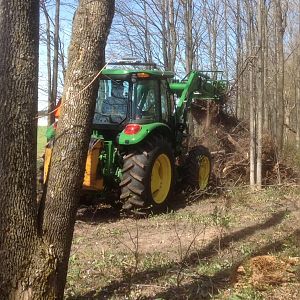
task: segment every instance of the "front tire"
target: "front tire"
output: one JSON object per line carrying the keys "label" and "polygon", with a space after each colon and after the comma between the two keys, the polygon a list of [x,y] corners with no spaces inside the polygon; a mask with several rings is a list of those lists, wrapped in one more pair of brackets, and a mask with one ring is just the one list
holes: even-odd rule
{"label": "front tire", "polygon": [[121,190],[121,197],[120,197],[124,204],[122,209],[129,210],[139,210],[147,208],[151,208],[154,210],[161,210],[165,209],[173,193],[174,179],[174,155],[170,143],[160,135],[156,136],[153,136],[140,145],[139,145],[123,158],[124,162],[122,171],[123,177],[120,184]]}

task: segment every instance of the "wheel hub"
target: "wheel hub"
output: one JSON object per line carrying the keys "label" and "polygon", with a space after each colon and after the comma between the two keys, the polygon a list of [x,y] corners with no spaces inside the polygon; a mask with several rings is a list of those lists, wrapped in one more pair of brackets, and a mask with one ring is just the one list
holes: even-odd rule
{"label": "wheel hub", "polygon": [[160,154],[156,159],[153,165],[151,176],[151,191],[153,199],[155,203],[160,204],[164,202],[168,195],[170,189],[172,173],[171,164],[169,159],[167,155],[163,154]]}
{"label": "wheel hub", "polygon": [[199,157],[199,188],[200,190],[204,190],[207,187],[210,173],[210,162],[208,157],[206,156],[203,156]]}

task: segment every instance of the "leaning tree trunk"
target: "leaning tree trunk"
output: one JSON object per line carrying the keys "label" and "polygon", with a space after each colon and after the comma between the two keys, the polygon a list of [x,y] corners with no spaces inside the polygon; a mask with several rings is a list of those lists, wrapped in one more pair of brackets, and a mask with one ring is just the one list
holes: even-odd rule
{"label": "leaning tree trunk", "polygon": [[91,133],[91,123],[97,95],[98,81],[91,82],[105,62],[104,47],[106,43],[108,32],[107,28],[110,28],[114,10],[114,1],[110,0],[95,1],[81,0],[74,19],[72,37],[68,55],[69,59],[63,96],[62,111],[58,126],[49,175],[47,193],[44,205],[44,212],[42,220],[42,228],[45,240],[52,245],[58,260],[58,275],[55,282],[58,289],[58,295],[62,297],[66,279],[67,268],[76,214],[79,193],[82,187],[86,157]]}
{"label": "leaning tree trunk", "polygon": [[97,82],[87,85],[104,63],[104,49],[114,10],[114,1],[108,0],[89,1],[81,0],[75,18],[69,57],[69,67],[66,80],[64,104],[55,145],[47,195],[38,212],[36,197],[36,123],[38,88],[38,44],[39,22],[39,0],[22,0],[8,1],[0,0],[0,124],[0,270],[0,299],[20,300],[41,299],[62,299],[66,278],[68,261],[75,220],[78,193],[81,187],[90,132],[90,124],[95,103],[97,87]]}

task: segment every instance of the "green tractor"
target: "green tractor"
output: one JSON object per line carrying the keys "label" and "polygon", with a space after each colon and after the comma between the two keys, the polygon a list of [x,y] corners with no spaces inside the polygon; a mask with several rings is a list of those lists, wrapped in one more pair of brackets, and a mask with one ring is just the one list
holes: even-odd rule
{"label": "green tractor", "polygon": [[[124,210],[164,209],[172,198],[173,190],[176,183],[181,182],[194,188],[203,190],[207,187],[211,171],[211,157],[207,148],[199,146],[188,149],[187,143],[188,133],[187,114],[192,103],[200,99],[220,101],[227,91],[227,82],[223,80],[213,80],[203,72],[193,71],[180,82],[172,82],[174,75],[171,71],[161,71],[156,69],[150,64],[132,64],[129,68],[126,63],[112,64],[101,72],[98,94],[93,122],[93,132],[87,159],[83,187],[83,191],[97,195],[104,194],[110,191],[117,191]],[[46,179],[51,158],[53,142],[55,138],[52,134],[46,147],[44,169],[44,182]]]}

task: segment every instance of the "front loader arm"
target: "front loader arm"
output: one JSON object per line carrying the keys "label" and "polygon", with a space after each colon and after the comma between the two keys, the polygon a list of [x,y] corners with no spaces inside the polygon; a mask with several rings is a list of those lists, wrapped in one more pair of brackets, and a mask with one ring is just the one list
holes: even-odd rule
{"label": "front loader arm", "polygon": [[171,91],[176,94],[179,99],[177,104],[176,115],[176,120],[183,120],[186,110],[191,104],[193,99],[209,100],[213,100],[218,101],[226,93],[227,87],[227,81],[223,80],[213,80],[207,75],[200,71],[191,71],[187,76],[187,78],[178,83],[171,83],[170,86]]}

